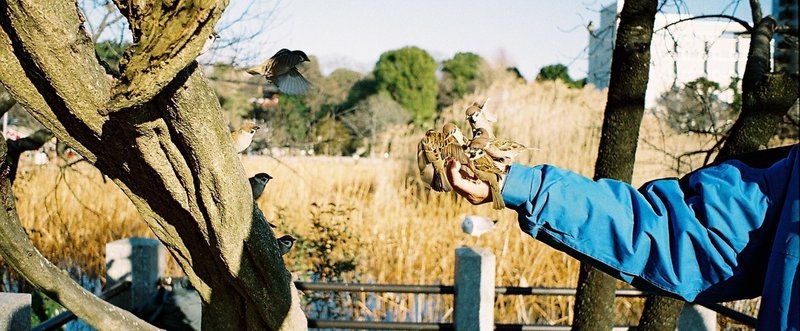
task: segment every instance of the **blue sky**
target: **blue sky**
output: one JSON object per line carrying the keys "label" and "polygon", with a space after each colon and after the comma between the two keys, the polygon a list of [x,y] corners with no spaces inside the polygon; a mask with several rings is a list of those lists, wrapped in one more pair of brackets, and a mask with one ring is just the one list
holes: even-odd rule
{"label": "blue sky", "polygon": [[[492,61],[503,59],[510,65],[516,65],[527,78],[533,78],[541,67],[549,64],[562,63],[569,66],[571,75],[576,78],[585,77],[587,65],[585,48],[589,40],[585,26],[591,21],[599,22],[599,8],[614,1],[586,0],[571,1],[513,0],[483,1],[479,0],[351,0],[343,1],[321,0],[284,0],[279,2],[262,0],[248,10],[271,11],[265,35],[245,47],[247,51],[261,53],[257,60],[262,60],[281,48],[300,49],[317,56],[324,73],[339,67],[347,67],[364,72],[371,70],[382,52],[407,46],[417,46],[426,50],[439,61],[452,57],[457,52],[467,51],[476,53]],[[667,0],[664,11],[699,14],[733,13],[749,21],[749,5],[747,1],[723,0]],[[242,10],[243,1],[233,1],[228,11],[232,14]],[[771,0],[762,4],[765,14],[770,12]]]}

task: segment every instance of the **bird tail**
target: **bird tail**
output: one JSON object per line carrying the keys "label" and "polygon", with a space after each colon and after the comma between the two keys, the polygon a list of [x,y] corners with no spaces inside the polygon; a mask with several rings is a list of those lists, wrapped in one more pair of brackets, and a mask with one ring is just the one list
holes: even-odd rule
{"label": "bird tail", "polygon": [[246,69],[246,72],[252,75],[261,75],[261,72],[260,72],[258,67],[251,67]]}
{"label": "bird tail", "polygon": [[453,189],[447,177],[445,172],[446,170],[443,162],[434,162],[434,172],[433,177],[431,182],[431,186],[435,191],[440,192],[449,192],[453,190]]}
{"label": "bird tail", "polygon": [[497,181],[493,181],[489,183],[492,191],[492,198],[493,208],[496,210],[501,210],[505,208],[505,206],[502,195],[501,191],[501,187]]}

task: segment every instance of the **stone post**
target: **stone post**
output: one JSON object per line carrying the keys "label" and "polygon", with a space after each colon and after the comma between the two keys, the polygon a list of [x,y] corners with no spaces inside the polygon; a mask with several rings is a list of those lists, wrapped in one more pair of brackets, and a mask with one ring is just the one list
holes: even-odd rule
{"label": "stone post", "polygon": [[462,247],[456,249],[455,280],[454,326],[456,331],[489,331],[494,329],[495,265],[495,256],[489,249]]}
{"label": "stone post", "polygon": [[31,295],[26,293],[10,293],[0,292],[0,330],[31,330]]}
{"label": "stone post", "polygon": [[164,274],[166,266],[166,248],[157,240],[148,238],[134,237],[114,241],[106,245],[106,289],[120,282],[131,281],[131,289],[120,294],[108,301],[127,310],[133,309],[147,302],[157,291],[157,282]]}

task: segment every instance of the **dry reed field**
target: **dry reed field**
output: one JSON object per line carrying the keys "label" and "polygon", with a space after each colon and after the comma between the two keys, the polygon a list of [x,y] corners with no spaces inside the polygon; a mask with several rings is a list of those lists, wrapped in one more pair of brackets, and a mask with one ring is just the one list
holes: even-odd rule
{"label": "dry reed field", "polygon": [[[248,175],[266,171],[274,177],[258,202],[267,218],[278,225],[277,234],[290,233],[299,238],[297,248],[284,257],[287,265],[297,279],[306,280],[316,277],[310,270],[322,270],[312,266],[339,261],[351,261],[355,270],[339,274],[326,268],[334,280],[405,284],[453,284],[454,249],[461,246],[485,247],[493,251],[497,259],[497,285],[516,286],[575,287],[579,262],[536,241],[519,230],[514,211],[493,211],[490,205],[473,206],[453,194],[439,194],[426,189],[418,178],[413,152],[421,132],[409,132],[394,139],[403,147],[388,159],[357,159],[342,157],[295,157],[276,159],[266,156],[244,157],[243,165]],[[82,164],[65,170],[52,166],[22,166],[15,187],[19,215],[36,246],[52,261],[62,267],[79,266],[83,272],[100,277],[103,272],[103,249],[107,242],[130,236],[153,236],[133,206],[117,187],[89,165]],[[509,79],[496,82],[488,89],[467,97],[444,114],[444,119],[455,122],[465,129],[463,110],[472,101],[490,98],[487,108],[498,114],[499,121],[498,135],[542,150],[525,154],[520,161],[527,164],[550,163],[592,177],[605,102],[605,94],[592,88],[572,91],[559,83],[520,84]],[[658,177],[675,176],[701,165],[697,157],[680,171],[675,170],[675,161],[665,153],[677,154],[713,144],[708,138],[672,135],[651,117],[646,116],[634,176],[634,186]],[[391,318],[395,320],[450,321],[452,299],[415,295],[386,295],[378,296],[358,295],[340,297],[338,303],[347,305],[365,318]],[[507,323],[570,323],[573,300],[569,297],[535,297],[499,296],[497,302],[497,321]],[[479,238],[468,237],[459,230],[460,217],[467,214],[482,214],[499,220],[497,229]],[[642,308],[642,299],[617,299],[617,324],[636,324]]]}

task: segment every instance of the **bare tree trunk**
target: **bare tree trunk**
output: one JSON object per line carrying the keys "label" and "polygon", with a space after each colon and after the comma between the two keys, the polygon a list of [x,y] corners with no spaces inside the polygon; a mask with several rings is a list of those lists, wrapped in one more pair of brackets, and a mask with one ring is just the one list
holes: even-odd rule
{"label": "bare tree trunk", "polygon": [[656,330],[671,331],[675,330],[681,311],[685,304],[684,301],[664,296],[654,295],[648,295],[646,299],[644,308],[638,325],[637,330]]}
{"label": "bare tree trunk", "polygon": [[743,79],[742,98],[742,110],[738,119],[732,128],[724,146],[717,157],[722,157],[754,151],[766,146],[768,142],[774,135],[782,119],[798,98],[798,90],[800,86],[797,73],[770,73],[770,64],[771,54],[770,45],[777,23],[770,15],[759,21],[753,29],[747,63]]}
{"label": "bare tree trunk", "polygon": [[[75,3],[53,0],[14,2],[0,0],[0,81],[33,116],[115,182],[130,198],[156,236],[162,241],[197,289],[203,301],[203,328],[210,330],[255,330],[306,329],[306,322],[288,272],[283,264],[275,238],[262,214],[255,208],[243,168],[237,158],[216,97],[194,61],[228,1],[166,4],[158,2],[116,2],[132,27],[135,46],[127,50],[119,79],[107,75],[95,56],[93,43],[82,26],[82,18]],[[102,317],[83,315],[76,311],[81,318],[90,321]]]}
{"label": "bare tree trunk", "polygon": [[[598,157],[595,168],[595,179],[604,178],[613,178],[628,182],[631,180],[640,124],[643,116],[645,97],[650,65],[650,48],[657,5],[657,0],[630,0],[625,2],[620,15],[620,21],[613,55],[607,105],[606,106]],[[608,330],[612,328],[614,300],[615,280],[611,277],[582,262],[579,278],[573,325],[574,330]]]}

